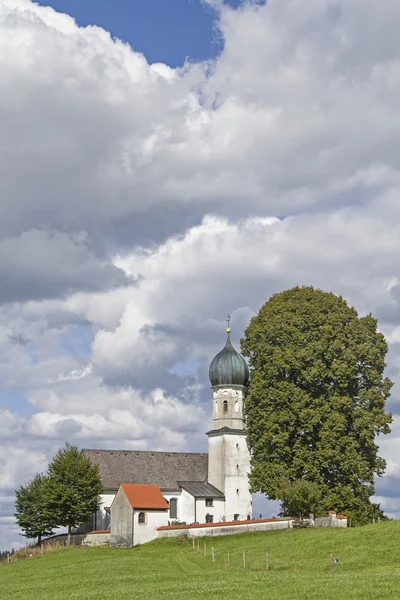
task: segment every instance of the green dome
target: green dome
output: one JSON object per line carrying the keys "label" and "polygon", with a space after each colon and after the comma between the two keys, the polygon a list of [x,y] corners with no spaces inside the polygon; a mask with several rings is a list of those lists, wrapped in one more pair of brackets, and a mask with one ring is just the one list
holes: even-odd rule
{"label": "green dome", "polygon": [[217,354],[210,364],[209,372],[209,376],[212,386],[236,385],[243,386],[247,386],[249,381],[249,371],[248,366],[243,356],[236,351],[231,344],[229,330],[226,344],[222,351]]}

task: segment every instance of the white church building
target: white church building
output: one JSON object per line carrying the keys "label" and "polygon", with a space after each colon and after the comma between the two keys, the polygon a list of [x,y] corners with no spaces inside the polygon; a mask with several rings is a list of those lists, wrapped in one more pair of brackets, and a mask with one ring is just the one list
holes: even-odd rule
{"label": "white church building", "polygon": [[[211,362],[209,373],[212,390],[212,428],[208,433],[208,453],[190,453],[87,449],[83,453],[99,466],[104,488],[101,508],[86,525],[85,530],[109,530],[113,502],[121,485],[134,484],[158,486],[167,504],[160,517],[165,525],[176,523],[218,523],[232,521],[244,521],[252,518],[252,498],[249,488],[250,455],[247,444],[244,416],[244,401],[249,378],[249,371],[246,361],[232,346],[228,327],[226,345]],[[146,506],[138,507],[140,511],[139,522],[147,520]]]}

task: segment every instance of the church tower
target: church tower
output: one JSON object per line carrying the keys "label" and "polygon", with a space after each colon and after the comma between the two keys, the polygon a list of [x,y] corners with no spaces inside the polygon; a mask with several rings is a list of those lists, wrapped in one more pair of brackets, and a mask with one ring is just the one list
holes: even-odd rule
{"label": "church tower", "polygon": [[249,378],[249,371],[246,361],[234,348],[231,343],[230,336],[231,331],[228,325],[226,346],[212,360],[209,371],[209,375],[213,393],[213,429],[207,433],[209,440],[208,463],[208,482],[224,493],[225,497],[225,521],[245,520],[252,517],[252,498],[249,489],[248,474],[250,470],[250,455],[247,444],[244,417],[244,406],[245,394]]}

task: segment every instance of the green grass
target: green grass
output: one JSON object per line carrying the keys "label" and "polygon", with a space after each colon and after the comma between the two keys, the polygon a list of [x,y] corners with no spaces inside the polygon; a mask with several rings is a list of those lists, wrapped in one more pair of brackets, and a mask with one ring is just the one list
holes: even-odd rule
{"label": "green grass", "polygon": [[[88,599],[170,599],[224,599],[309,600],[400,599],[400,522],[392,521],[360,528],[339,530],[330,529],[274,531],[200,540],[201,553],[193,552],[192,542],[175,539],[160,540],[129,550],[102,548],[73,548],[39,556],[2,566],[0,570],[0,597],[6,599],[22,598],[31,600]],[[335,573],[331,573],[329,558],[331,551],[339,560]],[[267,550],[270,558],[270,572],[265,570],[265,554]],[[215,550],[215,563],[211,558],[211,546]],[[243,555],[246,551],[246,570],[243,569]],[[230,568],[227,567],[227,552],[230,552]],[[207,557],[203,553],[205,540],[207,547]]]}

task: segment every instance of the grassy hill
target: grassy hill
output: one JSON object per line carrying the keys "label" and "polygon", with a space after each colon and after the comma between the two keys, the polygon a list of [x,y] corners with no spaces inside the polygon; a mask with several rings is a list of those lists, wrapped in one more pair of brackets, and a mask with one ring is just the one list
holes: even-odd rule
{"label": "grassy hill", "polygon": [[[0,592],[2,599],[27,598],[45,600],[74,599],[167,599],[171,598],[208,599],[328,600],[379,599],[400,599],[400,522],[391,521],[356,529],[335,530],[331,529],[274,531],[200,540],[200,553],[193,551],[192,542],[178,539],[160,540],[129,550],[121,550],[106,548],[75,548],[55,552],[2,566],[0,570]],[[330,552],[340,560],[333,574],[330,568]],[[266,571],[266,550],[269,554],[270,570]],[[246,552],[246,569],[243,568],[243,552]],[[214,546],[215,562],[211,558],[211,547]],[[204,557],[204,540],[208,546]],[[230,553],[230,567],[226,564]]]}

